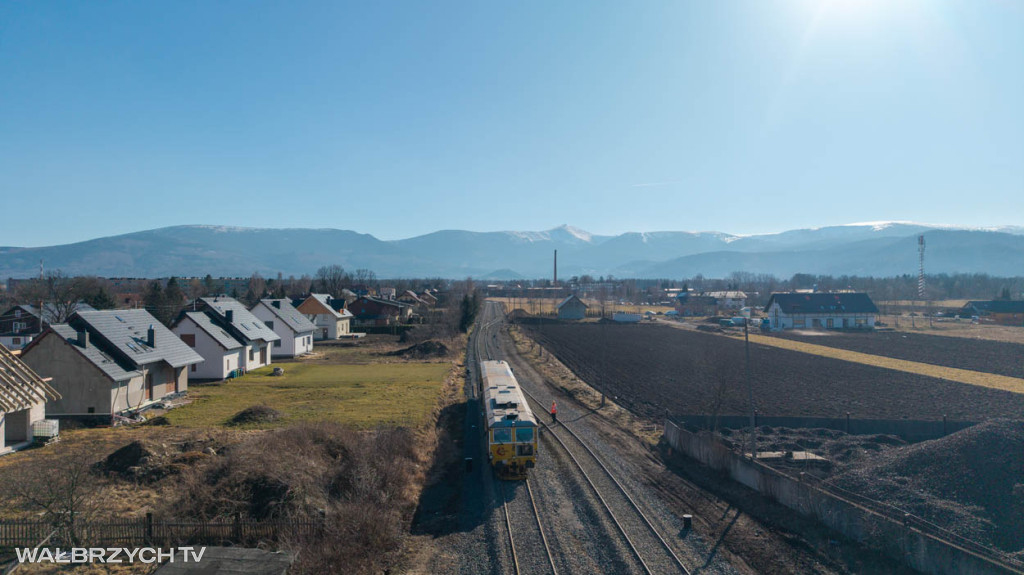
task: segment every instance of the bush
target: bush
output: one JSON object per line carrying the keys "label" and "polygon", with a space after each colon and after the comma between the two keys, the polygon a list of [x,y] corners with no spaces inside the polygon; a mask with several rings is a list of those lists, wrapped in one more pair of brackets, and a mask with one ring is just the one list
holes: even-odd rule
{"label": "bush", "polygon": [[410,517],[415,508],[417,496],[414,481],[419,468],[414,434],[403,428],[361,432],[328,423],[304,424],[260,434],[233,447],[223,456],[213,457],[184,474],[178,499],[168,502],[167,514],[210,519],[231,517],[236,514],[256,519],[286,518],[301,521],[323,521],[322,534],[312,538],[289,540],[289,544],[299,555],[291,573],[319,573],[335,571],[342,564],[348,573],[379,573],[392,566],[400,550],[405,531],[404,519]]}
{"label": "bush", "polygon": [[283,417],[283,415],[280,411],[265,405],[257,405],[245,409],[237,413],[229,422],[230,425],[263,424],[274,422]]}

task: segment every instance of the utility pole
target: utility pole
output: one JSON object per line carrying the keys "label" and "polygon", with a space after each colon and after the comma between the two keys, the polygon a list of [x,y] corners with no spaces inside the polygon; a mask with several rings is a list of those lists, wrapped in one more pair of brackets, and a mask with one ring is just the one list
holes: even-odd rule
{"label": "utility pole", "polygon": [[744,323],[745,353],[745,377],[748,390],[749,408],[750,409],[749,418],[750,431],[749,444],[751,458],[756,460],[757,456],[756,449],[756,423],[753,393],[750,375],[750,359],[749,336],[749,320]]}

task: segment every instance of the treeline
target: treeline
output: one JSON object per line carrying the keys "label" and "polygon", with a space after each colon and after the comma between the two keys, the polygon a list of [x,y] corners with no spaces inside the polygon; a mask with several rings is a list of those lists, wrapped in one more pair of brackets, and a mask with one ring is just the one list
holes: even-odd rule
{"label": "treeline", "polygon": [[[738,290],[747,293],[750,304],[761,305],[766,303],[771,293],[792,291],[799,289],[816,289],[820,291],[851,290],[867,292],[873,299],[881,301],[908,300],[920,300],[918,293],[918,276],[909,274],[895,277],[841,276],[798,274],[786,279],[767,274],[757,274],[746,272],[735,272],[724,278],[709,278],[699,275],[684,279],[625,279],[608,276],[595,277],[589,276],[572,277],[563,284],[568,290],[602,301],[656,302],[664,299],[664,289],[688,289],[695,292]],[[925,300],[967,299],[1024,299],[1024,276],[1001,277],[984,274],[926,274]],[[550,287],[553,283],[548,279],[541,280],[504,282],[505,286],[511,288]]]}

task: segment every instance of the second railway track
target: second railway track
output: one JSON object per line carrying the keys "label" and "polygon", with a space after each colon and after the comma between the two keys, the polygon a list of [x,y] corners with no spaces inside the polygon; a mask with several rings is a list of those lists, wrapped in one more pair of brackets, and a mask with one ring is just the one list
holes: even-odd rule
{"label": "second railway track", "polygon": [[[630,494],[587,443],[568,427],[562,424],[551,426],[544,424],[545,434],[554,440],[547,443],[559,445],[583,477],[646,574],[681,573],[689,575],[690,571]],[[534,552],[529,565],[523,563],[524,573],[542,572],[557,573],[556,564],[543,531],[543,523],[527,482],[523,482],[522,491],[528,493],[535,521],[534,538],[539,534],[540,541],[531,543],[529,548],[535,550],[544,549],[548,562],[541,564],[542,555]],[[501,319],[491,319],[484,322],[476,336],[477,360],[494,358],[491,347],[494,343],[494,326],[501,323]],[[505,494],[508,487],[502,485],[502,494],[510,542],[513,548],[514,562],[518,573],[524,555],[515,548],[527,548],[516,544],[512,529],[512,524],[523,525],[530,519],[525,513],[519,513],[513,522]],[[546,414],[545,406],[531,394],[523,389],[537,414]]]}

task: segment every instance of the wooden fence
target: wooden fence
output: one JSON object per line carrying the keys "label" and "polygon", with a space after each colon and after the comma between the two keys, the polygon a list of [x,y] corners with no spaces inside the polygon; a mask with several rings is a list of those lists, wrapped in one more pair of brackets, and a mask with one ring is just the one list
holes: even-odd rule
{"label": "wooden fence", "polygon": [[158,546],[176,546],[186,544],[228,545],[253,544],[290,538],[305,538],[317,534],[322,527],[321,523],[284,520],[262,520],[244,519],[237,515],[234,519],[215,521],[175,520],[177,519],[155,520],[150,513],[143,517],[103,521],[79,521],[72,527],[39,520],[0,520],[0,551],[8,551],[14,548],[35,546],[49,537],[47,545],[53,547],[92,547],[153,545]]}

